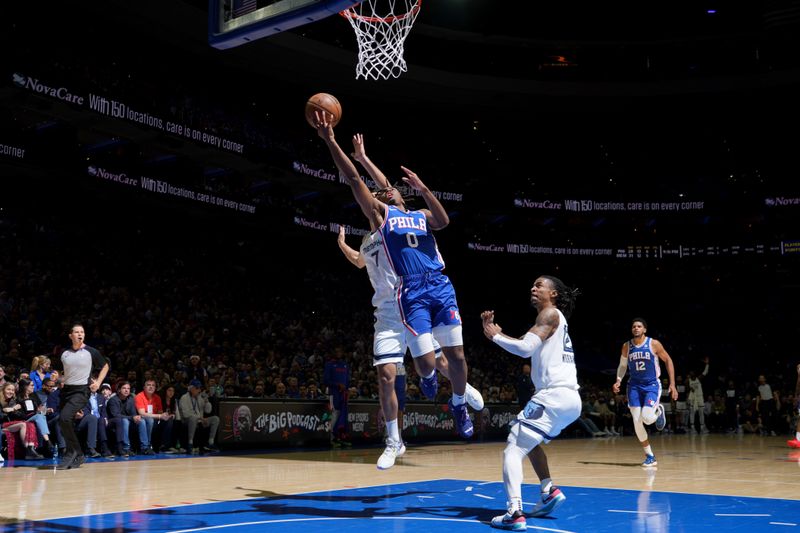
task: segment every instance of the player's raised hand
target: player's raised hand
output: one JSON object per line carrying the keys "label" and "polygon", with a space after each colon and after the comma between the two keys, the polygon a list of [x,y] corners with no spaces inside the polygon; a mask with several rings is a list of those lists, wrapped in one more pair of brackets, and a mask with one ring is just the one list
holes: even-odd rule
{"label": "player's raised hand", "polygon": [[341,244],[345,242],[345,229],[343,225],[339,225],[339,230],[338,234],[337,241]]}
{"label": "player's raised hand", "polygon": [[416,173],[405,167],[401,166],[402,171],[407,175],[401,179],[407,184],[414,190],[420,191],[426,188],[425,184],[421,180]]}
{"label": "player's raised hand", "polygon": [[483,323],[483,327],[484,333],[489,340],[492,340],[494,336],[502,332],[502,328],[498,325],[494,323],[494,311],[483,311],[481,316]]}
{"label": "player's raised hand", "polygon": [[357,161],[362,162],[366,158],[364,142],[362,134],[356,133],[353,137],[352,141],[353,143],[353,151],[350,155]]}
{"label": "player's raised hand", "polygon": [[332,123],[328,117],[328,114],[320,111],[315,111],[315,126],[320,137],[326,141],[331,141],[335,139],[335,136]]}

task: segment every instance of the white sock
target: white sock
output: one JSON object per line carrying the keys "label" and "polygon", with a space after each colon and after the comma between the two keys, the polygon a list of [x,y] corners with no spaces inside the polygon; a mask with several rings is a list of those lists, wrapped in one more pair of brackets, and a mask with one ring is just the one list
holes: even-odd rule
{"label": "white sock", "polygon": [[795,439],[800,441],[800,431],[798,431],[797,430],[796,435]]}
{"label": "white sock", "polygon": [[508,514],[513,515],[516,511],[523,512],[522,503],[522,497],[512,497],[507,503]]}
{"label": "white sock", "polygon": [[544,493],[549,493],[550,490],[553,484],[551,478],[546,478],[541,480],[541,492]]}
{"label": "white sock", "polygon": [[387,431],[389,438],[395,442],[400,442],[400,439],[397,419],[386,422]]}
{"label": "white sock", "polygon": [[436,373],[436,369],[434,367],[434,369],[429,375],[425,376],[425,379],[430,379],[434,377]]}
{"label": "white sock", "polygon": [[643,449],[646,455],[652,456],[653,454],[652,450],[650,445],[647,446],[643,448]]}
{"label": "white sock", "polygon": [[465,395],[459,395],[454,393],[452,396],[452,401],[453,405],[463,405],[465,402]]}

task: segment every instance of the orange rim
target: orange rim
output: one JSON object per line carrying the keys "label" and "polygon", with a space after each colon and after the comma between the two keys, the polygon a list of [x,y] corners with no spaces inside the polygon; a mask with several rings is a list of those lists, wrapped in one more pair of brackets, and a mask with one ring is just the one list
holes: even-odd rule
{"label": "orange rim", "polygon": [[360,21],[370,23],[385,23],[389,24],[406,19],[417,14],[421,7],[422,0],[416,0],[416,2],[409,12],[399,15],[392,15],[387,17],[369,16],[364,16],[359,14],[354,11],[353,7],[348,8],[338,13],[345,18],[351,18]]}

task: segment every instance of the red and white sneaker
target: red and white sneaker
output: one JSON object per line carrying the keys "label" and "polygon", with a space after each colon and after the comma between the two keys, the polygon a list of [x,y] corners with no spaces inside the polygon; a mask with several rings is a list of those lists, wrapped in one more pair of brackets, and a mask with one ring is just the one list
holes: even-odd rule
{"label": "red and white sneaker", "polygon": [[795,439],[789,440],[787,441],[787,445],[792,448],[795,448],[800,449],[800,439],[799,441],[796,437]]}

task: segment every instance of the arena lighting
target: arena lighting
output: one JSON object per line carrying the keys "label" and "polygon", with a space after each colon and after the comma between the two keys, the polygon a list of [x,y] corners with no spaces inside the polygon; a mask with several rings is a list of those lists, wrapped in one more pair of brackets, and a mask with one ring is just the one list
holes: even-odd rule
{"label": "arena lighting", "polygon": [[714,9],[708,9],[707,12],[707,14],[716,14],[716,10]]}

